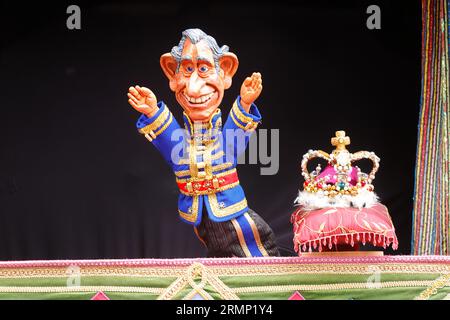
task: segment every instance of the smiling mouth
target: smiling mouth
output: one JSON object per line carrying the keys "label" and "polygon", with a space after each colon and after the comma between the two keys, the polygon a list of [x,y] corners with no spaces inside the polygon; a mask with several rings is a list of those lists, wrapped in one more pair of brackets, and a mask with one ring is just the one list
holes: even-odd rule
{"label": "smiling mouth", "polygon": [[194,97],[189,96],[187,93],[183,92],[183,95],[184,97],[190,104],[195,105],[200,105],[204,104],[210,100],[215,93],[217,91],[213,91],[213,92],[206,94],[196,98]]}

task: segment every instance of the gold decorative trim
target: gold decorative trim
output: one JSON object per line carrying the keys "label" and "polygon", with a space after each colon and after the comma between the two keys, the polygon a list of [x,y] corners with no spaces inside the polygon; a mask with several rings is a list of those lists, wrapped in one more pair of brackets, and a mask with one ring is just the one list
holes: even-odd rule
{"label": "gold decorative trim", "polygon": [[[229,288],[216,276],[212,274],[205,268],[200,276],[202,281],[197,285],[193,279],[199,276],[187,274],[186,268],[184,268],[184,273],[167,288],[124,286],[52,286],[45,287],[41,286],[0,286],[0,293],[66,293],[89,292],[95,293],[99,291],[108,292],[137,293],[144,293],[158,295],[158,300],[167,300],[172,299],[189,284],[194,288],[183,299],[190,299],[197,293],[208,299],[213,298],[203,289],[207,282],[218,292],[223,299],[230,300],[239,300],[238,294],[253,293],[276,292],[309,291],[327,291],[357,289],[374,289],[365,282],[344,283],[308,285],[287,285],[265,286],[257,286]],[[427,280],[414,280],[410,281],[387,281],[377,283],[377,288],[425,287],[430,287],[426,291],[435,285],[437,281]],[[440,288],[450,286],[448,280],[444,283],[439,283]],[[423,296],[423,298],[428,300],[429,296]]]}
{"label": "gold decorative trim", "polygon": [[262,243],[260,237],[259,232],[255,223],[251,217],[249,215],[247,211],[244,215],[245,218],[251,227],[256,243],[259,249],[263,256],[269,256]]}
{"label": "gold decorative trim", "polygon": [[219,151],[219,152],[212,155],[211,156],[210,160],[216,160],[222,158],[225,154],[223,150]]}
{"label": "gold decorative trim", "polygon": [[266,265],[244,266],[233,266],[233,268],[225,267],[220,267],[212,266],[208,268],[216,274],[222,276],[237,276],[260,275],[280,275],[303,274],[373,274],[373,267],[376,266],[380,273],[402,274],[421,273],[446,273],[450,272],[450,265],[438,265],[432,264],[428,265],[418,264],[420,265],[402,264],[287,264],[283,265]]}
{"label": "gold decorative trim", "polygon": [[216,151],[221,145],[221,143],[220,142],[216,142],[216,143],[212,145],[211,151]]}
{"label": "gold decorative trim", "polygon": [[167,119],[171,114],[171,113],[167,107],[165,106],[163,107],[165,108],[161,113],[153,122],[146,126],[138,130],[140,133],[144,134],[148,134],[152,131],[154,131],[160,127]]}
{"label": "gold decorative trim", "polygon": [[246,124],[248,123],[252,123],[254,122],[252,118],[247,116],[243,114],[239,108],[238,104],[237,103],[237,99],[233,104],[232,110],[237,118],[241,121]]}
{"label": "gold decorative trim", "polygon": [[52,293],[85,292],[92,292],[94,293],[99,291],[108,292],[140,293],[148,293],[156,295],[160,295],[166,288],[143,287],[113,286],[13,286],[0,286],[0,293]]}
{"label": "gold decorative trim", "polygon": [[[214,127],[212,125],[212,121],[214,117],[215,116],[220,113],[221,113],[220,107],[219,109],[218,107],[216,110],[210,118],[208,123],[209,127],[210,128]],[[217,119],[216,121],[216,125],[215,127],[217,128],[219,123],[221,126],[221,119]]]}
{"label": "gold decorative trim", "polygon": [[[234,168],[227,171],[222,172],[218,174],[217,174],[213,176],[218,178],[236,172],[236,168]],[[191,178],[181,179],[177,178],[176,181],[179,183],[185,183],[193,181],[193,179]]]}
{"label": "gold decorative trim", "polygon": [[[192,265],[185,269],[185,273],[171,284],[167,289],[163,291],[157,299],[160,300],[168,300],[172,299],[188,285],[193,289],[182,299],[186,300],[192,299],[195,294],[199,294],[204,298],[208,300],[213,300],[212,296],[204,290],[205,285],[209,283],[219,294],[223,300],[239,300],[239,297],[216,276],[210,273],[208,268],[206,268],[202,263],[193,263]],[[199,284],[194,280],[200,279]]]}
{"label": "gold decorative trim", "polygon": [[[188,269],[186,274],[187,278],[186,277],[187,282],[190,286],[192,288],[191,292],[186,295],[182,300],[190,300],[197,294],[198,294],[207,300],[213,300],[212,296],[204,290],[204,288],[207,282],[207,278],[205,273],[206,271],[205,267],[200,263],[193,263]],[[196,283],[195,279],[200,277],[200,282]]]}
{"label": "gold decorative trim", "polygon": [[182,218],[190,222],[194,222],[197,220],[199,208],[199,200],[198,196],[193,196],[192,205],[192,213],[186,213],[180,210],[178,210],[179,213]]}
{"label": "gold decorative trim", "polygon": [[221,164],[213,166],[212,165],[212,169],[213,173],[219,171],[226,169],[233,166],[234,165],[230,162],[226,162]]}
{"label": "gold decorative trim", "polygon": [[191,176],[192,177],[196,177],[198,173],[198,169],[196,165],[196,159],[195,146],[194,144],[190,144],[189,147],[189,168]]}
{"label": "gold decorative trim", "polygon": [[244,130],[246,130],[246,127],[241,124],[237,121],[233,112],[231,110],[230,112],[230,116],[235,124],[235,125]]}
{"label": "gold decorative trim", "polygon": [[241,247],[246,257],[252,257],[252,254],[251,254],[245,241],[245,239],[241,228],[239,224],[236,220],[237,219],[232,219],[231,221],[235,229]]}
{"label": "gold decorative trim", "polygon": [[212,170],[211,166],[212,162],[212,158],[213,156],[211,155],[212,151],[212,145],[210,145],[206,146],[206,149],[203,155],[203,160],[205,164],[205,168],[204,170],[206,174],[207,179],[212,179]]}
{"label": "gold decorative trim", "polygon": [[190,132],[189,133],[191,137],[194,133],[194,129],[193,124],[189,116],[184,112],[183,111],[183,116],[188,120],[190,128]]}
{"label": "gold decorative trim", "polygon": [[[180,268],[164,268],[160,267],[154,268],[137,268],[115,267],[82,267],[80,270],[80,276],[85,277],[109,276],[126,277],[175,277],[182,273]],[[68,276],[66,267],[62,267],[58,268],[28,268],[0,269],[0,279],[11,278],[15,278],[19,279],[28,278],[53,278],[66,277]]]}
{"label": "gold decorative trim", "polygon": [[441,276],[437,279],[431,283],[431,285],[418,296],[414,298],[416,299],[414,300],[428,300],[431,296],[436,294],[438,290],[439,289],[444,287],[445,286],[449,286],[450,277],[450,273]]}
{"label": "gold decorative trim", "polygon": [[[219,171],[232,167],[234,165],[230,162],[226,162],[221,164],[212,166],[212,171],[213,173]],[[184,177],[190,175],[190,170],[179,170],[181,171],[176,171],[175,174],[176,177]]]}
{"label": "gold decorative trim", "polygon": [[234,204],[224,208],[220,208],[220,207],[218,203],[217,196],[216,194],[209,194],[208,197],[209,202],[211,209],[213,213],[216,217],[224,217],[232,214],[247,208],[248,205],[245,196],[244,199]]}
{"label": "gold decorative trim", "polygon": [[[243,287],[233,288],[234,293],[239,294],[247,293],[270,292],[282,292],[305,291],[330,291],[337,290],[360,289],[372,289],[375,284],[364,282],[356,282],[354,283],[343,283],[327,284],[305,285],[289,285],[267,286],[263,286]],[[376,283],[377,288],[388,288],[411,287],[426,287],[433,283],[433,281],[427,280],[414,280],[410,281],[388,281]]]}
{"label": "gold decorative trim", "polygon": [[205,241],[199,234],[197,227],[194,226],[194,233],[195,233],[197,237],[204,246],[207,247],[207,245]]}
{"label": "gold decorative trim", "polygon": [[178,161],[177,165],[189,165],[190,163],[190,159],[182,158]]}
{"label": "gold decorative trim", "polygon": [[179,292],[188,284],[187,275],[184,273],[182,276],[177,279],[158,296],[157,300],[169,300],[174,298],[178,292]]}
{"label": "gold decorative trim", "polygon": [[188,196],[208,195],[215,193],[220,192],[231,189],[239,185],[239,181],[232,183],[212,190],[199,191],[195,191],[195,195],[194,193],[189,193],[182,190],[179,190],[181,194]]}
{"label": "gold decorative trim", "polygon": [[231,110],[230,115],[230,116],[235,124],[237,126],[243,130],[246,131],[251,132],[255,130],[258,126],[259,123],[257,122],[252,121],[247,123],[246,124],[245,126],[241,124],[237,121],[233,112]]}
{"label": "gold decorative trim", "polygon": [[182,177],[189,176],[190,174],[190,170],[188,169],[189,170],[185,170],[175,171],[174,173],[176,177]]}
{"label": "gold decorative trim", "polygon": [[343,257],[365,257],[384,256],[384,252],[382,251],[333,251],[329,252],[323,251],[321,252],[304,252],[300,253],[301,258],[302,257],[328,257],[332,256]]}
{"label": "gold decorative trim", "polygon": [[173,119],[173,116],[170,112],[169,119],[160,129],[155,132],[154,131],[154,135],[157,137],[158,136],[167,129],[168,126],[172,123]]}
{"label": "gold decorative trim", "polygon": [[[220,147],[220,143],[217,143],[213,145],[210,149],[200,150],[202,151],[195,150],[195,146],[196,147],[200,146],[194,143],[189,143],[189,158],[183,158],[179,160],[178,165],[186,165],[197,164],[196,157],[197,155],[202,154],[205,158],[205,154],[209,151],[208,150],[211,152],[216,150]],[[187,172],[190,173],[190,171],[185,170],[183,171],[175,172],[176,177],[177,176],[184,176],[178,173],[181,172],[179,173],[183,173]],[[191,157],[191,153],[193,149],[194,151],[195,156]],[[192,146],[193,148],[190,147]]]}
{"label": "gold decorative trim", "polygon": [[[208,121],[209,122],[196,122],[192,123],[192,121],[188,115],[184,112],[183,111],[183,116],[188,120],[189,124],[191,130],[190,131],[191,137],[194,133],[194,128],[197,129],[211,129],[213,128],[212,124],[212,120],[215,116],[221,112],[219,108],[216,109],[216,110],[211,116]],[[220,117],[219,119],[217,119],[215,127],[216,129],[221,126],[222,122]]]}
{"label": "gold decorative trim", "polygon": [[[280,275],[305,274],[372,274],[374,265],[380,273],[398,274],[425,273],[446,274],[450,273],[450,264],[440,264],[382,263],[380,264],[368,263],[366,264],[276,264],[266,265],[262,264],[248,265],[239,265],[207,266],[209,272],[217,276],[235,276]],[[111,276],[124,277],[177,277],[184,273],[185,267],[168,266],[166,267],[127,267],[98,266],[94,267],[81,267],[80,274],[83,277]],[[49,267],[31,268],[22,267],[18,268],[0,268],[0,278],[38,278],[67,277],[67,267]]]}

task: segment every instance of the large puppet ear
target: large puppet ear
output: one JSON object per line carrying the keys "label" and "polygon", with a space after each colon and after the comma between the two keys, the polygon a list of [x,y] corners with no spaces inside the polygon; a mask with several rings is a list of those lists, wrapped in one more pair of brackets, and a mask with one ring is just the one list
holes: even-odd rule
{"label": "large puppet ear", "polygon": [[226,52],[228,53],[223,54],[219,61],[219,66],[221,70],[221,72],[223,72],[224,81],[224,85],[225,89],[227,89],[231,87],[232,82],[232,78],[236,72],[238,68],[238,63],[239,65],[238,59],[236,55],[230,52]]}
{"label": "large puppet ear", "polygon": [[177,66],[177,62],[170,53],[166,53],[161,56],[160,60],[160,64],[163,71],[169,80],[169,85],[172,91],[175,91],[175,77]]}

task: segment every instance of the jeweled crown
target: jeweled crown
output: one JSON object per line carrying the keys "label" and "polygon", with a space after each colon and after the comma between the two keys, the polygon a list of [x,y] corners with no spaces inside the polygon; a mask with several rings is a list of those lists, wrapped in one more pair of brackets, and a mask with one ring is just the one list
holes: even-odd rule
{"label": "jeweled crown", "polygon": [[[335,137],[331,138],[331,144],[336,148],[329,154],[321,150],[309,150],[303,157],[301,164],[301,168],[302,174],[305,180],[304,185],[304,192],[312,193],[331,198],[342,196],[357,196],[363,191],[373,192],[374,188],[371,182],[375,179],[375,175],[378,170],[380,159],[376,156],[374,152],[362,151],[351,153],[345,148],[350,144],[350,138],[346,135],[345,131],[336,131]],[[352,166],[352,163],[362,159],[368,159],[372,161],[373,165],[371,172],[368,174],[362,172],[360,168],[356,166]],[[322,158],[328,162],[327,167],[322,171],[320,163],[315,170],[309,173],[307,168],[308,162],[315,158]]]}

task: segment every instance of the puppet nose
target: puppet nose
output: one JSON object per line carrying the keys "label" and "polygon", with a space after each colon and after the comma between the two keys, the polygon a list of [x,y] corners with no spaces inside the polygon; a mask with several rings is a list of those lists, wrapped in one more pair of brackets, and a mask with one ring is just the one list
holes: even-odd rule
{"label": "puppet nose", "polygon": [[197,72],[193,72],[191,76],[187,85],[187,94],[192,97],[199,97],[201,94],[201,90],[205,82],[202,78],[198,76]]}

